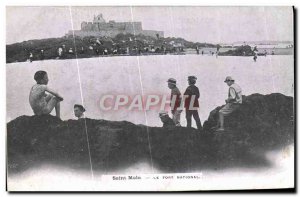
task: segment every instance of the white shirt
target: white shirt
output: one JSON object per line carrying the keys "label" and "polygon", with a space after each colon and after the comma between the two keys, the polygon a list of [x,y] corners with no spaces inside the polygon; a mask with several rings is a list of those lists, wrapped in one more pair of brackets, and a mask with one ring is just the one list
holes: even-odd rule
{"label": "white shirt", "polygon": [[233,83],[229,88],[229,92],[228,97],[229,100],[236,100],[232,103],[237,103],[242,104],[242,89],[237,84]]}

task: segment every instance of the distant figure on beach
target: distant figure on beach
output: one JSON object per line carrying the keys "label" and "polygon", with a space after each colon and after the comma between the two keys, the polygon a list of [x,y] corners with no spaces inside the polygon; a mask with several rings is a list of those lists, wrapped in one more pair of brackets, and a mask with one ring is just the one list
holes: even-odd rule
{"label": "distant figure on beach", "polygon": [[218,55],[220,51],[219,51],[221,47],[218,43],[216,53],[216,58],[218,58]]}
{"label": "distant figure on beach", "polygon": [[275,55],[275,53],[273,49],[272,51],[272,55]]}
{"label": "distant figure on beach", "polygon": [[61,57],[62,57],[63,53],[63,50],[60,46],[58,49],[58,56]]}
{"label": "distant figure on beach", "polygon": [[79,104],[75,104],[74,107],[74,113],[75,117],[77,117],[79,119],[84,118],[84,112],[86,111],[84,107],[83,106]]}
{"label": "distant figure on beach", "polygon": [[30,62],[34,61],[33,60],[33,54],[34,53],[30,52],[29,57]]}
{"label": "distant figure on beach", "polygon": [[70,54],[74,54],[73,49],[71,47],[68,52]]}
{"label": "distant figure on beach", "polygon": [[202,53],[203,56],[204,52],[203,49],[201,53]]}
{"label": "distant figure on beach", "polygon": [[108,51],[107,48],[105,48],[103,54],[104,55],[108,55]]}
{"label": "distant figure on beach", "polygon": [[171,112],[173,116],[173,120],[176,126],[181,126],[180,123],[180,117],[182,110],[177,109],[180,107],[181,103],[181,94],[179,90],[176,85],[176,80],[173,78],[169,78],[167,82],[168,82],[168,86],[171,90],[171,104],[170,102],[171,108]]}
{"label": "distant figure on beach", "polygon": [[196,46],[196,51],[199,56],[199,48],[200,47]]}
{"label": "distant figure on beach", "polygon": [[191,127],[192,117],[193,116],[196,122],[197,127],[199,131],[202,131],[202,127],[198,112],[199,105],[199,101],[198,100],[200,96],[200,93],[198,87],[195,86],[195,85],[197,78],[194,76],[190,76],[189,75],[188,80],[189,85],[184,93],[185,97],[186,97],[185,101],[184,106],[186,110],[186,114],[187,126],[189,128]]}
{"label": "distant figure on beach", "polygon": [[224,82],[229,86],[228,97],[225,101],[226,103],[224,107],[220,109],[219,114],[219,119],[217,127],[214,127],[218,129],[215,131],[224,131],[224,116],[227,116],[239,108],[242,103],[242,90],[240,86],[236,84],[234,79],[232,77],[228,76],[225,80]]}
{"label": "distant figure on beach", "polygon": [[217,46],[217,50],[215,51],[219,52],[220,48],[222,47],[218,44]]}
{"label": "distant figure on beach", "polygon": [[37,115],[50,114],[54,107],[56,112],[56,116],[60,118],[60,102],[64,100],[63,99],[60,95],[53,90],[52,90],[47,87],[48,81],[48,77],[47,72],[43,71],[37,71],[34,76],[34,80],[36,81],[36,84],[32,86],[29,96],[29,102],[32,109],[35,115]]}
{"label": "distant figure on beach", "polygon": [[44,60],[44,50],[41,50],[40,55],[41,60]]}
{"label": "distant figure on beach", "polygon": [[255,50],[254,55],[253,59],[255,63],[257,59],[257,52]]}
{"label": "distant figure on beach", "polygon": [[258,50],[256,45],[253,50],[254,54],[253,60],[255,61],[253,62],[256,62],[258,55]]}
{"label": "distant figure on beach", "polygon": [[63,51],[63,55],[64,55],[68,52],[67,51],[66,47],[63,43],[62,47]]}
{"label": "distant figure on beach", "polygon": [[97,56],[98,54],[99,56],[100,52],[99,48],[94,47],[94,51]]}
{"label": "distant figure on beach", "polygon": [[163,124],[163,128],[171,128],[175,127],[175,123],[173,121],[169,116],[168,113],[163,111],[164,112],[160,112],[159,115],[160,118]]}

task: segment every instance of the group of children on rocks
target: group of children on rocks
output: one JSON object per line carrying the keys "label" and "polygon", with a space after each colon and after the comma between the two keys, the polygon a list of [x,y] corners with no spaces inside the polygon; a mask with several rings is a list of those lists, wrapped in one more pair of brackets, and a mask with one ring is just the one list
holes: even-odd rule
{"label": "group of children on rocks", "polygon": [[[197,77],[193,76],[188,76],[188,83],[189,85],[183,95],[185,99],[183,99],[180,91],[176,85],[176,81],[173,77],[167,80],[168,86],[171,90],[171,99],[170,97],[171,112],[173,116],[172,119],[169,117],[168,113],[164,111],[159,113],[159,117],[163,123],[163,127],[169,128],[181,126],[180,121],[180,117],[183,110],[182,106],[183,104],[186,114],[187,127],[191,128],[192,119],[192,115],[196,123],[198,131],[203,131],[198,112],[199,107],[199,103],[200,93],[198,87],[194,84],[196,84]],[[63,97],[55,91],[49,88],[47,85],[49,81],[48,76],[46,71],[37,71],[34,76],[34,80],[36,81],[36,84],[32,86],[29,96],[29,102],[32,109],[35,115],[50,114],[55,107],[56,116],[60,118],[60,102],[63,101]],[[242,91],[240,87],[235,83],[233,77],[227,76],[224,82],[229,86],[228,99],[225,100],[226,104],[219,112],[219,121],[217,126],[215,127],[216,131],[224,131],[224,116],[227,116],[237,109],[242,103]],[[74,115],[79,119],[84,118],[85,108],[79,104],[74,104]]]}
{"label": "group of children on rocks", "polygon": [[[197,129],[201,132],[203,130],[200,119],[198,114],[200,93],[198,87],[194,85],[196,84],[197,77],[193,76],[188,76],[188,83],[189,85],[183,95],[185,97],[182,102],[182,97],[180,92],[176,85],[176,80],[173,78],[168,79],[168,86],[171,90],[171,106],[172,120],[169,116],[167,112],[163,111],[159,113],[160,118],[163,123],[163,127],[172,128],[177,126],[181,126],[180,121],[180,117],[182,110],[181,104],[182,106],[183,104],[186,114],[187,127],[191,129],[192,115],[196,123]],[[225,131],[224,124],[224,116],[227,116],[237,109],[242,103],[242,90],[239,85],[233,82],[235,81],[232,77],[228,76],[224,82],[229,86],[228,97],[225,101],[226,103],[224,107],[219,110],[219,118],[218,125],[213,128],[217,131]]]}

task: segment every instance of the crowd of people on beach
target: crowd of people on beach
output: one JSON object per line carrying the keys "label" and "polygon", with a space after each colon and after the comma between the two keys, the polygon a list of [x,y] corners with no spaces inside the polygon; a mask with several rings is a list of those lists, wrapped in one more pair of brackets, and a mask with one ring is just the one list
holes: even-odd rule
{"label": "crowd of people on beach", "polygon": [[[143,47],[139,47],[137,46],[121,48],[118,45],[110,47],[104,46],[102,42],[98,39],[95,41],[90,41],[90,45],[87,47],[81,46],[76,49],[72,47],[68,47],[64,44],[57,48],[56,59],[63,59],[70,58],[73,56],[83,55],[87,55],[91,56],[95,55],[100,56],[128,55],[140,55],[161,54],[173,54],[171,53],[180,54],[185,54],[185,50],[183,46],[171,47],[166,47],[164,44],[159,47],[157,46],[151,45]],[[34,54],[32,51],[28,52],[28,59],[31,63],[35,60],[45,60],[45,54],[42,48],[38,53]],[[218,45],[216,49],[207,48],[209,49],[202,48],[201,55],[207,54],[213,56],[218,57],[220,53],[220,46]],[[257,46],[254,46],[252,50],[254,63],[256,62],[259,55],[267,56],[268,52],[265,50],[259,53]],[[196,46],[194,50],[195,50],[195,54],[200,55],[200,47]],[[246,52],[244,51],[242,56],[246,56]],[[274,50],[272,50],[271,55],[275,54]]]}
{"label": "crowd of people on beach", "polygon": [[[128,48],[130,47],[122,48],[102,48],[92,45],[88,46],[90,47],[83,47],[83,46],[78,49],[77,48],[76,54],[85,55],[109,56],[120,55],[142,55],[157,54],[178,53],[183,53],[184,51],[182,47],[180,48],[175,48],[175,47],[170,50],[169,50],[163,46],[159,47],[157,47],[151,46],[142,48],[138,47]],[[68,48],[64,45],[61,46],[57,48],[57,55],[56,59],[66,59],[68,55],[69,56],[71,55],[75,55],[75,51],[72,47]],[[44,50],[40,50],[40,54],[35,54],[35,56],[33,52],[29,52],[28,57],[28,59],[31,63],[35,60],[44,60],[45,56],[44,54]],[[203,52],[202,50],[202,54],[203,56]]]}
{"label": "crowd of people on beach", "polygon": [[[178,88],[176,79],[170,77],[167,81],[168,86],[171,90],[170,104],[172,116],[172,120],[166,111],[162,111],[158,114],[161,120],[164,128],[168,128],[181,127],[180,118],[183,109],[185,109],[186,115],[187,127],[192,128],[192,117],[194,118],[199,132],[203,131],[198,112],[199,108],[200,91],[196,85],[197,77],[195,76],[188,76],[188,86],[182,96],[182,94]],[[55,109],[56,115],[60,119],[60,104],[64,99],[59,93],[51,89],[47,85],[49,81],[47,72],[41,70],[34,73],[34,80],[37,82],[31,88],[29,96],[29,102],[34,114],[38,116],[40,115],[49,114]],[[224,117],[229,115],[237,109],[242,103],[242,90],[240,86],[236,84],[234,79],[228,75],[224,82],[229,86],[228,97],[225,101],[226,103],[224,107],[219,112],[219,121],[215,128],[216,131],[224,131]],[[86,111],[83,105],[75,104],[74,107],[74,115],[79,119],[85,118],[84,112]]]}
{"label": "crowd of people on beach", "polygon": [[[48,51],[48,56],[52,57],[56,55],[56,59],[61,59],[72,58],[72,55],[102,56],[127,55],[136,55],[159,54],[164,54],[183,53],[185,48],[183,44],[173,41],[168,42],[158,37],[155,41],[133,37],[125,38],[118,40],[107,37],[98,38],[82,39],[77,46],[70,46],[70,44],[62,44],[56,48],[56,54],[54,54],[52,49],[50,55]],[[34,60],[43,60],[45,57],[43,49],[33,50],[26,50],[28,54],[28,59],[31,63]],[[196,50],[200,49],[196,45]]]}

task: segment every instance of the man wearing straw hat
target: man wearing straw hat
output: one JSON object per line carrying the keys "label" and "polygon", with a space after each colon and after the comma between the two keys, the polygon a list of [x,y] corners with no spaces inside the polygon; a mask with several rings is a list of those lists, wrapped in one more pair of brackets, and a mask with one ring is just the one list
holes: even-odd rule
{"label": "man wearing straw hat", "polygon": [[234,79],[230,76],[227,76],[224,82],[229,86],[228,97],[229,98],[225,100],[226,104],[223,108],[220,109],[219,114],[219,120],[218,124],[219,128],[215,131],[224,131],[224,116],[227,116],[237,109],[242,103],[242,90],[240,86],[236,84]]}
{"label": "man wearing straw hat", "polygon": [[176,85],[176,80],[173,78],[169,78],[167,82],[168,82],[168,86],[171,90],[171,104],[170,102],[171,108],[171,112],[173,116],[173,120],[176,126],[181,126],[180,123],[180,117],[182,110],[179,109],[181,102],[181,94],[179,90]]}

